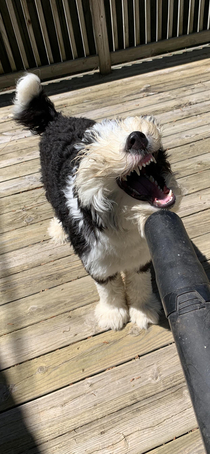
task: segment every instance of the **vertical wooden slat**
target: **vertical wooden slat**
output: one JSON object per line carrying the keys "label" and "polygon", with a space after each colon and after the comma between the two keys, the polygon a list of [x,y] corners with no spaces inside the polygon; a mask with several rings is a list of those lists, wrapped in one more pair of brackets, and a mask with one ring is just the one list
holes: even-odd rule
{"label": "vertical wooden slat", "polygon": [[113,50],[115,51],[118,50],[119,46],[118,39],[118,27],[117,22],[116,5],[115,0],[109,0],[110,4],[111,25],[112,33]]}
{"label": "vertical wooden slat", "polygon": [[52,64],[54,61],[53,57],[50,43],[47,30],[46,24],[42,7],[41,0],[35,0],[35,4],[37,12],[39,22],[42,35],[45,48],[48,61],[49,64]]}
{"label": "vertical wooden slat", "polygon": [[15,71],[16,69],[16,67],[12,52],[8,38],[5,27],[3,21],[1,13],[0,14],[0,32],[2,36],[3,41],[5,46],[6,51],[12,71]]}
{"label": "vertical wooden slat", "polygon": [[167,39],[168,39],[172,37],[173,27],[173,16],[174,4],[174,0],[168,0],[168,12],[167,29]]}
{"label": "vertical wooden slat", "polygon": [[160,41],[162,38],[162,0],[156,0],[156,41]]}
{"label": "vertical wooden slat", "polygon": [[[79,20],[81,34],[83,46],[84,52],[84,56],[88,56],[90,54],[89,49],[87,34],[86,29],[84,14],[83,10],[82,1],[83,0],[76,0],[76,3]],[[97,3],[96,1],[95,3]]]}
{"label": "vertical wooden slat", "polygon": [[6,0],[7,7],[11,21],[14,32],[19,50],[24,68],[25,69],[29,68],[29,65],[25,50],[20,32],[14,9],[13,7],[12,0]]}
{"label": "vertical wooden slat", "polygon": [[93,26],[95,34],[95,38],[96,40],[99,59],[99,66],[101,74],[107,74],[111,72],[111,61],[109,47],[107,28],[104,4],[104,0],[90,0],[90,4],[92,17]]}
{"label": "vertical wooden slat", "polygon": [[195,8],[195,0],[189,0],[188,18],[187,33],[188,34],[192,33],[193,31],[194,12]]}
{"label": "vertical wooden slat", "polygon": [[27,1],[25,0],[21,0],[21,5],[23,12],[25,20],[26,26],[28,33],[35,61],[36,65],[37,66],[41,66],[41,62],[37,46],[34,34],[31,20],[28,8]]}
{"label": "vertical wooden slat", "polygon": [[122,10],[123,28],[123,41],[124,49],[129,47],[129,31],[128,14],[128,5],[127,0],[122,0]]}
{"label": "vertical wooden slat", "polygon": [[61,61],[65,61],[66,59],[66,55],[65,50],[62,33],[59,17],[56,2],[56,0],[50,0],[51,8],[53,16],[53,19],[55,27],[56,33],[59,49],[61,60]]}
{"label": "vertical wooden slat", "polygon": [[4,71],[2,66],[1,59],[0,61],[0,74],[4,74]]}
{"label": "vertical wooden slat", "polygon": [[151,41],[151,4],[150,0],[145,0],[145,44],[150,43]]}
{"label": "vertical wooden slat", "polygon": [[184,0],[179,0],[178,5],[178,10],[177,27],[177,37],[183,35],[183,28],[184,12]]}
{"label": "vertical wooden slat", "polygon": [[133,0],[133,4],[134,18],[134,45],[136,46],[140,44],[140,15],[139,0]]}
{"label": "vertical wooden slat", "polygon": [[78,56],[76,45],[73,28],[72,23],[69,6],[68,1],[69,0],[62,0],[63,4],[64,11],[65,15],[66,22],[68,33],[70,43],[73,59],[77,58]]}
{"label": "vertical wooden slat", "polygon": [[205,0],[199,0],[198,17],[197,32],[202,31],[203,29],[204,14]]}
{"label": "vertical wooden slat", "polygon": [[210,1],[209,3],[208,16],[207,26],[207,30],[209,30],[210,26]]}

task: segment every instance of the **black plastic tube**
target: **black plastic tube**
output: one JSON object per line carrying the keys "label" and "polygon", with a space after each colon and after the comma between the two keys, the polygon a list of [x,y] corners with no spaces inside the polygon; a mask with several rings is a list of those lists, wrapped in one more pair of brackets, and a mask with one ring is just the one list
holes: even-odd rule
{"label": "black plastic tube", "polygon": [[203,439],[207,454],[210,454],[210,284],[181,220],[176,214],[169,211],[160,211],[152,214],[148,219],[145,226],[145,233],[155,271],[156,279],[163,306],[171,328],[186,379],[197,419]]}

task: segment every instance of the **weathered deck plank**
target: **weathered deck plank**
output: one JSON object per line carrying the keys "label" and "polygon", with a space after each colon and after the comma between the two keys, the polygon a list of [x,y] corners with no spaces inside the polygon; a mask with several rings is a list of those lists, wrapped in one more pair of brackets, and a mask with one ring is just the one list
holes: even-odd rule
{"label": "weathered deck plank", "polygon": [[16,274],[15,277],[9,276],[0,279],[2,298],[0,302],[0,305],[8,303],[10,301],[14,301],[52,287],[77,279],[86,275],[86,272],[81,263],[79,258],[74,255],[68,256],[67,257],[61,258],[46,264],[40,265],[34,268],[26,270]]}
{"label": "weathered deck plank", "polygon": [[[25,137],[17,139],[14,141],[9,142],[1,144],[0,147],[0,154],[3,158],[4,155],[12,153],[11,158],[13,154],[14,149],[16,151],[14,152],[21,151],[23,154],[23,150],[30,150],[28,149],[35,147],[36,145],[38,150],[39,137],[35,136],[36,135],[31,135],[29,140],[27,137],[28,140],[25,140]],[[11,110],[11,105],[10,108]]]}
{"label": "weathered deck plank", "polygon": [[[91,101],[100,102],[99,99],[105,98],[103,102],[107,102],[107,92],[109,93],[112,89],[112,99],[108,102],[112,103],[115,99],[119,100],[120,95],[122,94],[124,98],[129,97],[134,91],[140,95],[146,91],[148,87],[152,84],[156,87],[159,87],[164,92],[168,87],[175,88],[191,85],[197,82],[202,82],[209,79],[208,75],[209,71],[209,62],[207,59],[202,60],[202,72],[201,74],[199,61],[193,61],[187,65],[167,68],[144,74],[135,75],[134,77],[122,78],[121,80],[108,82],[101,85],[99,90],[94,86],[80,89],[68,93],[68,99],[65,92],[52,96],[52,98],[58,106],[65,107],[68,105],[73,105],[90,104]],[[6,123],[12,120],[10,107],[2,107],[0,114],[0,121]],[[71,84],[69,81],[69,87],[71,90]],[[128,94],[126,88],[128,87],[129,89]]]}
{"label": "weathered deck plank", "polygon": [[[0,282],[3,296],[0,301],[1,324],[0,328],[1,344],[2,392],[0,396],[0,450],[6,454],[16,453],[47,454],[82,454],[86,452],[90,454],[138,454],[148,452],[152,454],[181,453],[204,454],[204,450],[171,333],[163,320],[160,326],[151,326],[145,333],[130,324],[120,332],[101,332],[96,325],[93,312],[98,297],[93,281],[86,274],[79,260],[74,255],[68,244],[56,248],[50,243],[47,228],[53,212],[46,200],[40,181],[38,151],[38,138],[17,127],[11,118],[11,107],[5,107],[0,110],[0,163],[1,171],[0,260],[2,271]],[[155,114],[163,127],[163,142],[170,154],[172,168],[176,173],[184,195],[179,211],[190,237],[202,254],[201,260],[210,278],[210,113],[210,63],[208,59],[135,76],[52,96],[58,110],[62,110],[65,114],[89,116],[98,120],[107,117],[146,114]],[[23,419],[27,420],[27,430]]]}
{"label": "weathered deck plank", "polygon": [[[86,104],[65,107],[65,115],[80,116],[85,112],[85,116],[95,119],[109,118],[116,116],[126,116],[129,109],[130,115],[148,114],[159,115],[163,112],[168,112],[167,118],[168,122],[173,121],[178,115],[182,117],[195,115],[196,112],[189,107],[194,104],[194,109],[199,111],[208,111],[209,101],[208,89],[210,84],[209,79],[201,83],[191,86],[187,91],[186,87],[183,87],[178,90],[164,91],[164,97],[162,92],[156,94],[154,86],[151,90],[148,88],[144,95],[140,96],[138,92],[130,96],[128,100],[123,99],[120,103],[118,97],[115,104],[112,102],[112,108],[110,114],[110,104],[107,100],[107,106],[100,107],[100,98],[94,103],[86,105]],[[7,135],[11,134],[14,135],[14,129],[16,129],[16,124],[11,121],[7,123]],[[3,127],[0,123],[0,134],[4,131]],[[62,110],[62,106],[56,105],[57,110]],[[179,104],[177,101],[177,94],[180,99]],[[177,110],[177,112],[170,112],[173,110]]]}
{"label": "weathered deck plank", "polygon": [[45,240],[49,240],[48,228],[49,226],[49,221],[48,219],[41,222],[34,224],[26,224],[22,227],[16,229],[10,230],[6,232],[1,234],[0,255],[15,250],[21,249],[24,247],[41,242]]}
{"label": "weathered deck plank", "polygon": [[[129,446],[129,450],[124,450],[120,452],[142,452],[149,432],[153,426],[155,417],[157,418],[149,442],[151,448],[157,441],[162,440],[163,432],[166,440],[169,432],[169,436],[173,437],[183,433],[182,430],[188,431],[196,426],[195,418],[191,406],[183,375],[174,345],[171,345],[148,355],[90,378],[65,389],[65,394],[62,390],[33,402],[22,406],[23,412],[27,415],[28,427],[32,429],[41,446],[41,452],[50,452],[55,444],[57,450],[53,452],[72,452],[78,453],[82,452],[83,436],[89,445],[92,437],[95,441],[89,447],[88,453],[95,453],[97,448],[97,432],[102,443],[108,443],[105,449],[115,441],[109,452],[119,452],[117,446],[123,448],[123,436],[117,436],[123,433],[128,440],[124,447]],[[14,420],[17,416],[15,410],[9,410],[6,420],[0,417],[2,433],[7,428],[12,427]],[[13,432],[12,436],[5,441],[4,452],[9,454],[8,446],[12,449],[16,440],[17,434]],[[30,440],[22,440],[26,447],[30,448]],[[170,418],[170,404],[173,409],[174,415],[173,419]],[[165,407],[165,402],[168,406],[168,413],[160,411]],[[66,434],[58,441],[57,439],[62,433]],[[135,441],[135,432],[139,433]],[[69,451],[66,444],[68,438]],[[130,423],[128,423],[128,414],[130,418]],[[109,437],[112,431],[111,440]],[[174,433],[174,423],[176,428]],[[49,445],[48,440],[52,440]]]}
{"label": "weathered deck plank", "polygon": [[8,152],[4,154],[0,155],[0,168],[2,168],[15,164],[22,162],[26,162],[27,160],[31,160],[35,159],[39,157],[38,141],[38,136],[37,139],[37,146],[33,146],[23,150],[23,148],[19,149],[20,150],[15,150],[11,153]]}
{"label": "weathered deck plank", "polygon": [[[116,332],[107,332],[91,337],[89,335],[87,339],[68,345],[60,350],[53,351],[48,354],[17,365],[7,370],[7,378],[8,382],[15,385],[12,392],[14,399],[20,403],[48,393],[77,381],[98,373],[109,368],[123,363],[132,359],[137,355],[142,356],[158,348],[166,346],[173,341],[171,332],[159,326],[152,326],[146,331],[141,332],[136,328],[128,324],[122,331]],[[92,334],[95,334],[95,322],[93,318],[93,323],[88,320],[92,327]],[[5,356],[5,364],[3,364],[3,369],[9,366]],[[18,347],[18,354],[21,355],[21,351]],[[27,350],[27,346],[21,348]]]}
{"label": "weathered deck plank", "polygon": [[[78,280],[70,281],[47,290],[48,291],[40,292],[18,300],[18,306],[16,301],[6,304],[1,307],[2,323],[0,327],[0,335],[16,332],[24,328],[63,314],[68,314],[78,308],[94,302],[98,300],[98,295],[93,281],[88,275]],[[74,311],[72,315],[74,318]]]}
{"label": "weathered deck plank", "polygon": [[204,449],[199,430],[195,429],[193,431],[166,444],[155,449],[151,451],[150,450],[150,454],[185,454],[204,454]]}

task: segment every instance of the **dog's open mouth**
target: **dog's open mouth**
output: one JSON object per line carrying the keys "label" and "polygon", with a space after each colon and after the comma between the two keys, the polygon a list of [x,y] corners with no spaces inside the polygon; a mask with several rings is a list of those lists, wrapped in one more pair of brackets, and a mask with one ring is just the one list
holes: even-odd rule
{"label": "dog's open mouth", "polygon": [[116,180],[120,188],[124,190],[127,194],[136,199],[149,202],[153,206],[159,208],[167,208],[172,206],[175,202],[176,198],[171,189],[168,188],[164,178],[161,174],[161,170],[154,157],[152,154],[147,154],[139,163],[131,173]]}

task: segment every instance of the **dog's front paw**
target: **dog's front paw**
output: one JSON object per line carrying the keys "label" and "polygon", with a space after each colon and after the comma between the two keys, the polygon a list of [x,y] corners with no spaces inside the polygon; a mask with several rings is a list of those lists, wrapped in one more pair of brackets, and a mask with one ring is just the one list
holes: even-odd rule
{"label": "dog's front paw", "polygon": [[152,307],[152,304],[142,306],[139,308],[134,307],[130,307],[129,312],[130,316],[130,320],[132,323],[136,323],[139,328],[142,329],[147,329],[149,324],[158,324],[159,319],[159,315],[161,307],[160,301],[156,300],[155,301],[154,307]]}
{"label": "dog's front paw", "polygon": [[114,330],[118,330],[122,329],[125,324],[127,323],[129,318],[128,309],[122,307],[118,308],[109,306],[100,302],[96,307],[95,311],[95,315],[99,326],[102,330],[106,330],[110,329]]}

